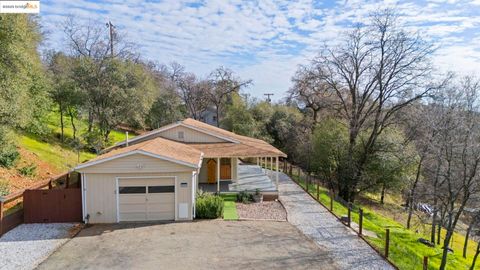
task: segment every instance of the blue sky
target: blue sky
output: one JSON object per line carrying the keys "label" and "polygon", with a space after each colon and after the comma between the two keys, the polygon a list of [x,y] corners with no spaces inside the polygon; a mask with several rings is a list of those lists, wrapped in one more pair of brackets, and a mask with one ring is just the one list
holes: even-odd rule
{"label": "blue sky", "polygon": [[432,60],[441,71],[454,71],[464,74],[474,74],[480,67],[480,0],[457,1],[453,0],[407,1],[367,1],[361,0],[345,1],[272,1],[268,0],[252,1],[221,0],[217,1],[193,1],[174,0],[168,1],[74,0],[42,0],[41,4],[40,23],[47,34],[46,47],[65,51],[63,32],[61,26],[68,16],[72,15],[79,20],[97,20],[101,22],[111,21],[134,42],[138,45],[138,50],[144,58],[162,63],[178,62],[200,76],[205,76],[216,67],[221,65],[231,68],[244,79],[253,79],[254,85],[244,91],[262,99],[264,93],[275,93],[274,100],[284,98],[291,84],[290,80],[299,64],[306,63],[315,56],[322,44],[338,42],[340,36],[354,24],[365,21],[370,12],[386,7],[395,8],[401,16],[401,23],[410,30],[420,32],[439,47]]}

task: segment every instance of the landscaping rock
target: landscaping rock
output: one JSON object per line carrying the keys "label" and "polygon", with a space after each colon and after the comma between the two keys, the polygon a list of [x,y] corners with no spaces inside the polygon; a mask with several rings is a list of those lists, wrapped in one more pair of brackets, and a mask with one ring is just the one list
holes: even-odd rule
{"label": "landscaping rock", "polygon": [[279,201],[265,201],[258,203],[251,203],[247,204],[239,203],[236,204],[238,214],[240,219],[266,220],[270,220],[285,221],[287,216],[284,208]]}
{"label": "landscaping rock", "polygon": [[9,269],[33,269],[58,248],[67,241],[77,232],[78,224],[66,223],[53,223],[51,224],[23,224],[8,232],[0,238],[0,269],[4,270]]}

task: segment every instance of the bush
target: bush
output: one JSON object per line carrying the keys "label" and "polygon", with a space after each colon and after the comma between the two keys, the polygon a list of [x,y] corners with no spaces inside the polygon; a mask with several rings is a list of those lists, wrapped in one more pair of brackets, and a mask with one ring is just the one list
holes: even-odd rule
{"label": "bush", "polygon": [[0,166],[7,168],[9,168],[13,167],[16,163],[20,155],[17,150],[15,146],[11,147],[7,147],[3,149],[0,149]]}
{"label": "bush", "polygon": [[247,192],[248,191],[242,191],[238,193],[237,194],[237,202],[245,203],[245,204],[250,202],[253,201],[253,196],[252,194]]}
{"label": "bush", "polygon": [[0,127],[0,166],[7,168],[13,167],[20,156],[14,143],[13,140],[12,134],[8,129]]}
{"label": "bush", "polygon": [[37,175],[36,174],[36,170],[37,168],[35,164],[31,164],[29,165],[28,165],[19,169],[18,170],[21,175],[25,176],[29,176],[29,177]]}
{"label": "bush", "polygon": [[224,201],[220,196],[209,194],[197,194],[196,205],[196,218],[212,219],[222,217],[223,213]]}
{"label": "bush", "polygon": [[10,185],[8,181],[3,179],[0,179],[0,196],[5,196],[9,194],[10,192]]}

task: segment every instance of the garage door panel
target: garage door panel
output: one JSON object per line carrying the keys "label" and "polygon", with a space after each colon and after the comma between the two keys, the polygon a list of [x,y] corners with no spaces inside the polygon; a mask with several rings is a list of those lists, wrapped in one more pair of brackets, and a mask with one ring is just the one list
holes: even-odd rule
{"label": "garage door panel", "polygon": [[144,212],[138,213],[140,212],[133,212],[131,213],[121,213],[120,216],[120,220],[123,221],[139,221],[146,220],[146,213]]}
{"label": "garage door panel", "polygon": [[174,220],[175,218],[174,213],[149,213],[149,217],[148,215],[147,220],[151,221],[160,220]]}
{"label": "garage door panel", "polygon": [[119,215],[120,221],[169,220],[175,220],[175,182],[174,178],[160,178],[146,179],[137,178],[133,179],[119,179]]}
{"label": "garage door panel", "polygon": [[121,211],[121,213],[130,212],[134,211],[137,212],[144,212],[146,211],[146,207],[145,202],[141,203],[129,204],[125,204],[123,203],[119,204]]}
{"label": "garage door panel", "polygon": [[129,204],[140,203],[145,204],[146,198],[145,194],[137,195],[124,195],[120,194],[120,204]]}
{"label": "garage door panel", "polygon": [[173,212],[175,208],[173,203],[169,204],[148,204],[147,209],[148,212]]}
{"label": "garage door panel", "polygon": [[165,193],[161,194],[148,194],[147,196],[149,204],[150,203],[173,203],[174,201],[174,197],[175,197],[174,193]]}

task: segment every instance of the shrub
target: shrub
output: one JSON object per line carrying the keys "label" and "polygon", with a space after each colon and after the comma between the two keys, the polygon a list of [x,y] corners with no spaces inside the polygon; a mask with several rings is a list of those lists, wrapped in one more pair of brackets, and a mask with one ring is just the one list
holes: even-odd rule
{"label": "shrub", "polygon": [[246,191],[242,191],[238,193],[237,194],[237,202],[245,203],[249,203],[249,202],[253,201],[253,197],[251,193],[249,193]]}
{"label": "shrub", "polygon": [[19,157],[19,154],[15,146],[11,147],[8,147],[8,146],[0,150],[0,166],[7,168],[13,167],[16,163]]}
{"label": "shrub", "polygon": [[10,185],[8,181],[3,179],[0,179],[0,196],[5,196],[9,194],[10,192]]}
{"label": "shrub", "polygon": [[222,217],[223,213],[224,201],[220,196],[209,194],[197,194],[196,205],[196,218],[212,219]]}
{"label": "shrub", "polygon": [[0,127],[0,166],[8,168],[13,167],[16,163],[19,157],[19,154],[13,140],[12,132],[7,129],[3,127]]}
{"label": "shrub", "polygon": [[37,168],[35,164],[32,164],[28,165],[19,169],[18,168],[19,173],[23,175],[24,176],[30,176],[28,177],[35,176],[36,174],[36,170]]}

